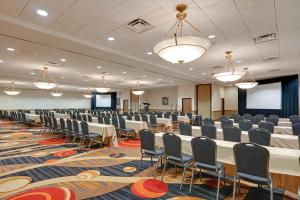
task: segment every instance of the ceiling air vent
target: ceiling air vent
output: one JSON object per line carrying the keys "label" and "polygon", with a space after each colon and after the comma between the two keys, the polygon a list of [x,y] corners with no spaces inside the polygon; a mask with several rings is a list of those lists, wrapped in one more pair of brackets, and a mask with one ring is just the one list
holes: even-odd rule
{"label": "ceiling air vent", "polygon": [[272,57],[270,58],[266,58],[262,60],[266,63],[269,62],[274,62],[279,60],[279,57]]}
{"label": "ceiling air vent", "polygon": [[126,25],[125,26],[129,29],[133,31],[138,33],[142,33],[153,28],[153,26],[149,23],[146,21],[142,19],[138,18],[139,19],[136,19],[130,22]]}
{"label": "ceiling air vent", "polygon": [[256,44],[270,41],[277,39],[276,37],[276,33],[269,33],[271,34],[267,34],[259,36],[255,38],[253,38],[253,40]]}
{"label": "ceiling air vent", "polygon": [[271,69],[273,70],[268,70],[268,72],[276,72],[281,70],[279,69]]}

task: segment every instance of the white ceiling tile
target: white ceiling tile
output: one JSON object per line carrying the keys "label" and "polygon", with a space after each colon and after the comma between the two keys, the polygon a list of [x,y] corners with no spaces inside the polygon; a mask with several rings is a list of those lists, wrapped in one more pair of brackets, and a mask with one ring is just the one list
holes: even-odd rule
{"label": "white ceiling tile", "polygon": [[26,5],[29,0],[1,0],[0,12],[3,14],[9,15],[10,16],[17,17],[22,11]]}

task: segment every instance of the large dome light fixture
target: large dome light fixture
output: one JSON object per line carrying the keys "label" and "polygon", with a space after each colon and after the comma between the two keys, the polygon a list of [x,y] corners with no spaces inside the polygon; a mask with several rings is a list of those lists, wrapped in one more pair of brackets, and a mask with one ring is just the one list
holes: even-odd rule
{"label": "large dome light fixture", "polygon": [[245,70],[244,74],[240,81],[239,82],[235,84],[238,88],[243,89],[249,89],[253,88],[258,85],[258,84],[253,77],[252,77],[247,68],[243,69]]}
{"label": "large dome light fixture", "polygon": [[60,90],[56,85],[55,91],[51,92],[51,95],[55,97],[59,97],[63,95],[62,90]]}
{"label": "large dome light fixture", "polygon": [[[233,82],[238,80],[242,77],[242,73],[237,71],[235,71],[235,68],[232,63],[232,51],[227,51],[225,52],[226,56],[225,56],[227,60],[227,70],[229,71],[225,72],[216,73],[212,76],[215,78],[220,81],[225,82]],[[232,71],[230,71],[230,67],[232,67]]]}
{"label": "large dome light fixture", "polygon": [[102,76],[103,82],[103,87],[101,87],[95,88],[96,91],[100,93],[106,93],[110,91],[112,89],[108,87],[105,87],[105,80],[104,82],[105,76]]}
{"label": "large dome light fixture", "polygon": [[211,44],[209,40],[205,37],[187,36],[183,36],[183,23],[185,22],[194,30],[198,32],[203,35],[200,31],[193,26],[186,18],[187,14],[184,12],[187,7],[185,4],[180,4],[175,8],[178,12],[176,16],[177,20],[168,32],[166,36],[175,28],[174,37],[169,39],[164,40],[158,43],[154,46],[153,51],[155,53],[165,60],[174,63],[185,63],[190,62],[197,59],[206,53],[207,49],[209,48]]}
{"label": "large dome light fixture", "polygon": [[4,90],[4,92],[8,95],[13,95],[13,96],[17,95],[21,93],[21,91],[15,88],[15,82],[14,81],[8,84],[9,87]]}
{"label": "large dome light fixture", "polygon": [[138,80],[137,85],[138,83],[138,88],[131,91],[134,95],[140,96],[140,95],[144,94],[144,90],[141,90],[139,86],[140,82]]}
{"label": "large dome light fixture", "polygon": [[48,89],[46,90],[52,89],[57,86],[57,85],[54,79],[51,78],[48,74],[48,68],[46,67],[44,67],[43,73],[41,78],[39,78],[35,79],[33,83],[37,88],[42,89]]}
{"label": "large dome light fixture", "polygon": [[83,96],[86,98],[92,98],[93,95],[91,93],[89,87],[86,92],[85,92]]}

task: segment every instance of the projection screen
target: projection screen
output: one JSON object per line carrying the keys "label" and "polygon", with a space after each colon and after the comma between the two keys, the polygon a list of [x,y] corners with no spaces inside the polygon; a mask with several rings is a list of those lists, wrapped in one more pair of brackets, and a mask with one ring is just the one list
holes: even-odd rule
{"label": "projection screen", "polygon": [[281,110],[281,92],[282,94],[281,87],[281,82],[277,82],[277,83],[266,84],[258,85],[255,87],[251,89],[247,90],[247,98],[246,105],[247,109],[277,109]]}
{"label": "projection screen", "polygon": [[111,97],[110,93],[109,95],[105,94],[107,95],[96,95],[96,107],[111,107]]}

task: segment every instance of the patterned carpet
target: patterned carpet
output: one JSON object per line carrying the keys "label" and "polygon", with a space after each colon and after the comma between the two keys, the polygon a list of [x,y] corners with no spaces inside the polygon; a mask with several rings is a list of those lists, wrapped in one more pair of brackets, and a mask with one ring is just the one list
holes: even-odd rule
{"label": "patterned carpet", "polygon": [[[69,144],[65,144],[63,139],[57,138],[48,138],[39,134],[39,127],[26,128],[9,121],[1,120],[0,126],[0,199],[21,200],[46,200],[101,199],[125,199],[129,200],[152,199],[186,200],[215,199],[216,195],[216,180],[209,179],[204,177],[201,182],[196,178],[193,186],[193,190],[191,194],[188,193],[190,170],[187,175],[182,191],[178,190],[181,178],[182,170],[177,170],[177,174],[171,166],[166,170],[164,182],[160,182],[160,177],[161,169],[158,170],[158,177],[156,180],[152,179],[154,172],[149,159],[142,163],[139,173],[137,170],[140,157],[139,140],[119,141],[119,147],[114,147],[98,149],[95,148],[88,152],[84,151],[78,152],[76,145]],[[268,190],[253,188],[242,186],[239,194],[236,199],[269,199],[269,195]],[[221,184],[220,199],[231,199],[232,195],[232,188],[231,184]],[[286,199],[283,190],[275,189],[274,198],[276,200]]]}

